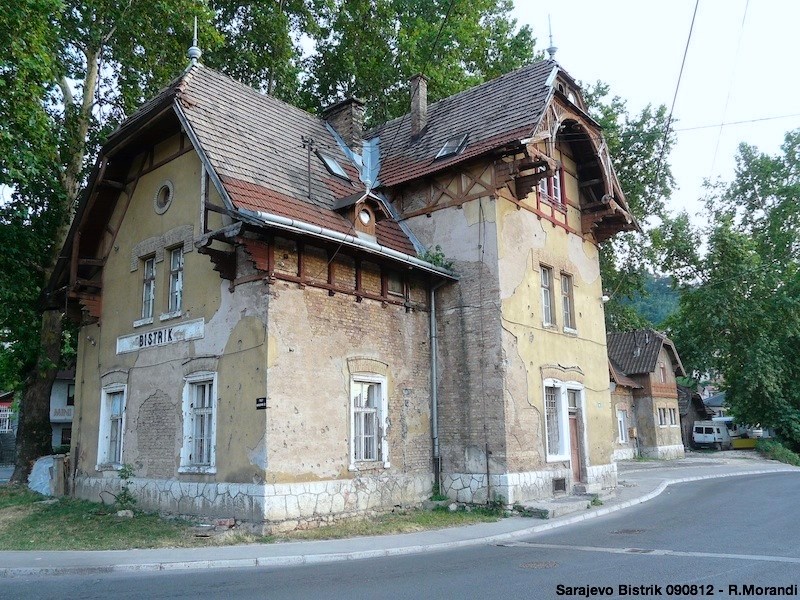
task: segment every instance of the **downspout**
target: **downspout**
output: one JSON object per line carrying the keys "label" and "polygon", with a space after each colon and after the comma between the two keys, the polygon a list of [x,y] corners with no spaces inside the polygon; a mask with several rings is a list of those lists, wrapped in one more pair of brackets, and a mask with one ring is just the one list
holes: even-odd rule
{"label": "downspout", "polygon": [[438,337],[437,333],[435,299],[435,291],[446,282],[440,282],[431,286],[430,291],[430,308],[429,315],[430,323],[429,327],[430,343],[431,400],[431,431],[433,450],[434,485],[437,492],[441,494],[441,460],[438,427],[438,395],[437,342]]}

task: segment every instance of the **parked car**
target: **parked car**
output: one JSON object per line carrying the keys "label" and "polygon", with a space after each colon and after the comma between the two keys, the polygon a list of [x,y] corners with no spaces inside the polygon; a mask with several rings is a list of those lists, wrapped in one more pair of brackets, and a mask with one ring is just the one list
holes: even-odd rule
{"label": "parked car", "polygon": [[707,447],[712,447],[718,450],[732,448],[731,436],[725,423],[713,421],[695,421],[693,425],[693,434],[692,439],[695,446],[700,448]]}

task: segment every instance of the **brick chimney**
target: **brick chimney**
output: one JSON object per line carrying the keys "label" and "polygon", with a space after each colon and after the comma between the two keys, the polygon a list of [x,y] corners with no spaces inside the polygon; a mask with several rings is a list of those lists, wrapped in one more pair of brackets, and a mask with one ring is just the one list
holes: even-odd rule
{"label": "brick chimney", "polygon": [[416,74],[410,78],[411,90],[411,133],[412,137],[417,136],[425,128],[427,121],[427,78],[422,74]]}
{"label": "brick chimney", "polygon": [[322,116],[339,134],[347,145],[353,150],[360,153],[362,141],[364,115],[365,111],[364,106],[364,102],[356,98],[348,98],[330,106],[323,111]]}

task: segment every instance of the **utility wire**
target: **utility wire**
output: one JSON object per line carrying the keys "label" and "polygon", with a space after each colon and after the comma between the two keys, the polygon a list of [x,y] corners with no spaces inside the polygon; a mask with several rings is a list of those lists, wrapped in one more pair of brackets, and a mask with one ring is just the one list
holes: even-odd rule
{"label": "utility wire", "polygon": [[657,185],[663,161],[664,154],[665,152],[674,110],[687,57],[697,12],[700,0],[696,0],[695,6],[685,47],[683,56],[670,111],[664,131],[661,149],[653,183]]}
{"label": "utility wire", "polygon": [[[746,20],[750,0],[746,0],[744,11],[740,27],[734,59],[725,103],[722,115],[723,123],[726,116],[736,72],[736,67],[740,50],[742,37]],[[713,174],[720,143],[722,131],[722,126],[721,124],[718,133],[710,170],[709,180]]]}

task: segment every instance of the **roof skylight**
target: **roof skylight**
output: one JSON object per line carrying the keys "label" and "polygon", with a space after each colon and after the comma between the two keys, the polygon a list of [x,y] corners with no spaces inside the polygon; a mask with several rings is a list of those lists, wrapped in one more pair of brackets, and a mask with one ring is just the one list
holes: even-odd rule
{"label": "roof skylight", "polygon": [[448,139],[438,153],[435,158],[436,159],[447,157],[453,155],[459,154],[465,147],[468,134],[463,134],[454,136]]}
{"label": "roof skylight", "polygon": [[349,181],[351,179],[349,177],[337,160],[334,158],[321,152],[317,152],[318,155],[323,162],[330,173],[337,176]]}

